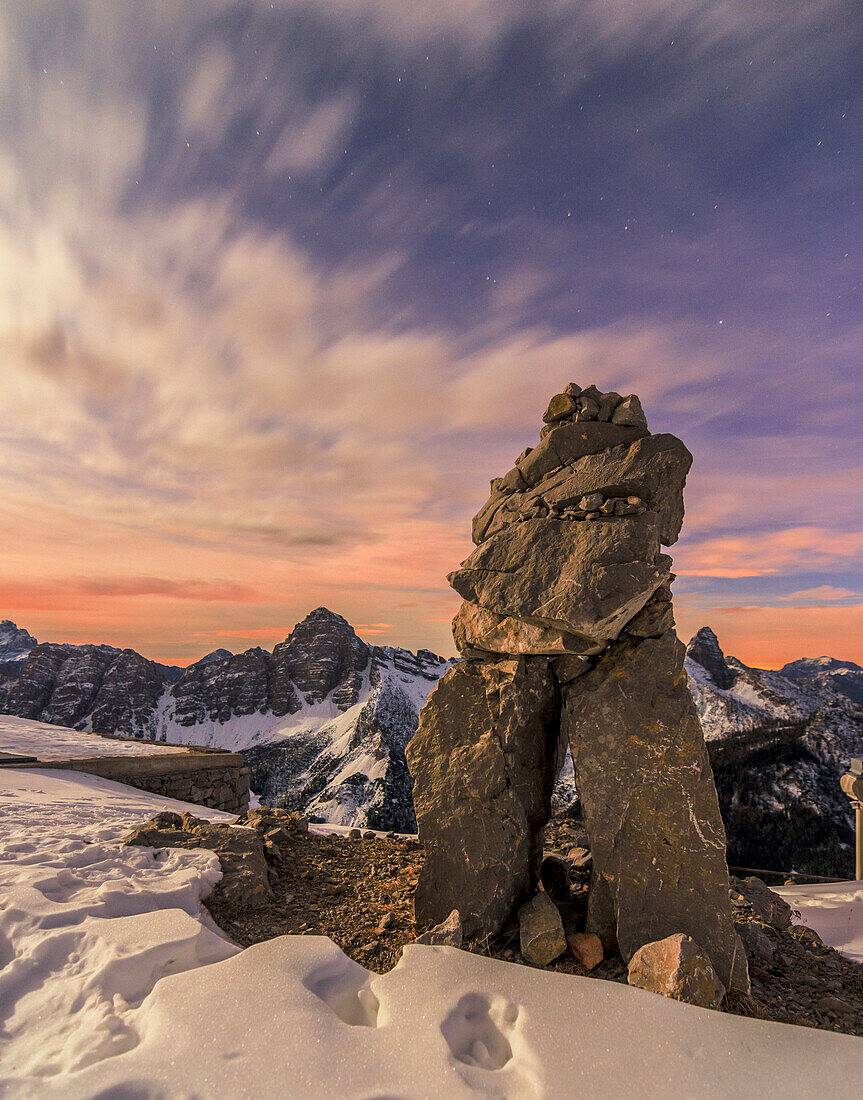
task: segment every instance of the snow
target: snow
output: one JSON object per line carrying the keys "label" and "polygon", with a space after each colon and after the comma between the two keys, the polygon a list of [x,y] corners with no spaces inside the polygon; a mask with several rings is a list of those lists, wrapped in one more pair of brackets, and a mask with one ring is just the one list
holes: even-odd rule
{"label": "snow", "polygon": [[0,714],[0,752],[34,756],[43,761],[76,759],[80,758],[152,755],[160,752],[173,753],[186,751],[183,747],[160,745],[149,741],[123,740],[75,730],[65,727],[4,714]]}
{"label": "snow", "polygon": [[[555,1097],[716,1097],[740,1093],[787,1097],[857,1093],[863,1040],[709,1012],[618,984],[539,971],[447,948],[408,946],[397,969],[380,977],[352,962],[327,938],[284,936],[241,951],[208,925],[199,903],[220,874],[213,853],[123,848],[117,841],[133,821],[181,804],[78,772],[0,769],[0,1094],[12,1100],[34,1097],[239,1098],[274,1094],[286,1097],[382,1098]],[[228,815],[189,806],[198,815],[224,821]]]}
{"label": "snow", "polygon": [[189,744],[235,751],[261,744],[272,744],[295,736],[314,732],[331,722],[337,722],[349,715],[354,722],[368,696],[368,679],[366,673],[361,700],[347,711],[341,711],[332,699],[332,693],[324,700],[314,703],[305,703],[293,714],[277,716],[268,711],[244,715],[232,715],[228,721],[205,720],[190,726],[181,725],[174,717],[174,698],[167,692],[159,699],[154,718],[154,726],[159,743]]}
{"label": "snow", "polygon": [[805,885],[781,888],[774,890],[801,914],[799,922],[812,928],[824,942],[850,959],[863,964],[863,882],[854,882]]}

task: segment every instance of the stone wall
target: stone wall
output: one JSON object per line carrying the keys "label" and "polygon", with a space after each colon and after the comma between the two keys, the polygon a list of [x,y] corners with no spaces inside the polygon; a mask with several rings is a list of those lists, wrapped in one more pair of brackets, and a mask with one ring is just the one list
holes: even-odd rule
{"label": "stone wall", "polygon": [[37,762],[39,768],[74,770],[96,775],[159,795],[236,814],[246,813],[249,806],[249,772],[240,753],[194,750],[186,753],[76,759]]}

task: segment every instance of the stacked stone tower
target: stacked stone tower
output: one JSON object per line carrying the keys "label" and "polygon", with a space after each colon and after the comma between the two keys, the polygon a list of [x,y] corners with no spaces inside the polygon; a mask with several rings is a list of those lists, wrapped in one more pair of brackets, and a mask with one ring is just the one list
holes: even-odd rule
{"label": "stacked stone tower", "polygon": [[572,384],[550,400],[537,447],[525,449],[509,472],[491,482],[491,495],[472,522],[476,549],[448,579],[464,601],[453,622],[454,639],[464,659],[448,672],[430,696],[408,751],[419,830],[427,855],[414,900],[418,923],[437,923],[458,907],[467,935],[495,934],[514,908],[535,892],[552,789],[569,742],[593,860],[586,926],[609,948],[617,944],[626,962],[641,945],[682,931],[708,953],[725,988],[748,989],[746,962],[732,923],[724,832],[703,736],[683,668],[685,649],[673,630],[671,558],[661,550],[677,541],[683,521],[683,489],[692,456],[676,436],[650,434],[639,399]]}

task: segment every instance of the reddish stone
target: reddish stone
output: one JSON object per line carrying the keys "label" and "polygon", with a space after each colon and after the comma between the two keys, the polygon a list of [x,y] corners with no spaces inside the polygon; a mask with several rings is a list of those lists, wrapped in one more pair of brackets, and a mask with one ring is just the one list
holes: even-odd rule
{"label": "reddish stone", "polygon": [[604,951],[599,937],[593,934],[573,933],[566,936],[567,945],[570,953],[576,960],[588,970],[592,970],[604,961]]}

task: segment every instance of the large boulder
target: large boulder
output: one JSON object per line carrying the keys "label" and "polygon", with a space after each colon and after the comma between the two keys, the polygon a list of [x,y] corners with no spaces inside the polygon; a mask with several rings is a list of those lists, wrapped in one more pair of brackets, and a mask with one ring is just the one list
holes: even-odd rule
{"label": "large boulder", "polygon": [[534,891],[541,861],[541,832],[550,814],[552,788],[564,760],[559,721],[560,701],[558,685],[545,660],[521,657],[495,662],[463,662],[449,670],[432,693],[421,714],[418,730],[405,752],[414,782],[414,799],[420,838],[425,844],[425,861],[415,893],[415,918],[420,926],[437,925],[455,909],[460,910],[465,938],[496,933],[517,904]]}
{"label": "large boulder", "polygon": [[630,443],[648,434],[646,427],[625,426],[599,422],[583,423],[564,423],[553,428],[530,453],[518,462],[517,466],[525,482],[530,486],[535,485],[550,472],[560,466],[571,464],[587,455],[594,454],[625,443]]}
{"label": "large boulder", "polygon": [[725,989],[716,974],[710,959],[690,937],[679,933],[645,945],[634,954],[628,965],[628,984],[705,1008],[718,1008],[725,994]]}
{"label": "large boulder", "polygon": [[470,655],[477,650],[485,654],[562,655],[583,647],[583,639],[560,630],[558,627],[525,621],[519,618],[501,615],[468,601],[463,601],[453,621],[453,639],[460,653]]}
{"label": "large boulder", "polygon": [[[449,578],[452,587],[466,600],[500,617],[491,629],[472,616],[465,616],[459,624],[465,643],[482,650],[509,644],[509,653],[521,653],[522,636],[516,628],[506,629],[505,619],[519,620],[523,624],[554,631],[544,652],[551,655],[565,651],[587,654],[599,654],[669,578],[670,559],[660,552],[658,518],[650,512],[641,516],[609,517],[592,523],[540,518],[509,526],[479,546]],[[530,652],[536,652],[539,634],[530,639]],[[495,632],[506,636],[499,642]],[[559,634],[568,636],[559,644]]]}
{"label": "large boulder", "polygon": [[544,966],[568,951],[560,911],[546,893],[539,893],[531,900],[520,907],[518,915],[521,954],[526,962],[539,966]]}
{"label": "large boulder", "polygon": [[706,950],[725,988],[749,991],[747,963],[732,920],[724,831],[703,735],[683,669],[685,650],[672,631],[660,638],[628,639],[608,649],[591,671],[566,686],[563,724],[570,743],[593,863],[588,909],[588,931],[596,932],[608,947],[615,941],[626,961],[643,945],[682,931]]}
{"label": "large boulder", "polygon": [[273,896],[269,882],[263,837],[252,828],[239,828],[227,824],[210,822],[187,813],[181,815],[164,810],[148,821],[135,827],[124,839],[125,844],[161,848],[207,849],[217,853],[222,871],[222,878],[215,891],[229,905],[236,908],[260,908],[272,900]]}
{"label": "large boulder", "polygon": [[793,909],[781,896],[769,889],[763,881],[755,877],[748,877],[744,879],[731,878],[731,884],[740,893],[759,919],[779,931],[787,931],[793,923]]}

